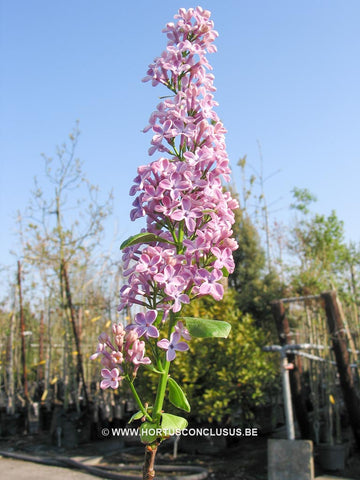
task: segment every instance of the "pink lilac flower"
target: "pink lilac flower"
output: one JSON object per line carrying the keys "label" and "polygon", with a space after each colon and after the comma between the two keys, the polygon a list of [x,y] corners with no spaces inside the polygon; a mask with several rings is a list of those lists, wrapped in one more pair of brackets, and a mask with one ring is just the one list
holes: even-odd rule
{"label": "pink lilac flower", "polygon": [[135,268],[135,271],[140,272],[149,271],[152,273],[157,273],[158,271],[158,265],[161,260],[161,255],[157,253],[154,253],[156,254],[151,256],[147,253],[141,255]]}
{"label": "pink lilac flower", "polygon": [[130,361],[134,363],[137,366],[141,364],[150,364],[151,362],[150,358],[144,356],[145,350],[145,342],[143,341],[137,340],[132,344],[132,349],[128,351],[128,354],[130,358]]}
{"label": "pink lilac flower", "polygon": [[144,334],[145,338],[151,337],[155,338],[159,337],[159,332],[157,328],[151,324],[156,320],[157,316],[157,310],[148,310],[146,313],[140,312],[135,315],[135,324],[128,325],[127,330],[134,329],[140,339]]}
{"label": "pink lilac flower", "polygon": [[202,268],[197,273],[196,281],[200,285],[196,287],[196,292],[200,295],[210,295],[216,300],[221,300],[224,292],[223,286],[218,282],[223,276],[220,270],[213,270],[212,272],[208,272],[206,269]]}
{"label": "pink lilac flower", "polygon": [[165,338],[157,342],[158,347],[162,349],[166,350],[166,357],[167,361],[173,361],[176,356],[176,351],[185,351],[189,349],[189,346],[184,342],[180,341],[180,334],[178,333],[173,332],[170,337],[170,342],[169,340]]}
{"label": "pink lilac flower", "polygon": [[188,233],[193,233],[196,228],[196,219],[202,217],[203,213],[201,209],[196,205],[194,205],[190,198],[184,198],[182,202],[181,208],[174,210],[170,215],[170,219],[178,221],[184,220]]}
{"label": "pink lilac flower", "polygon": [[116,379],[121,380],[119,372],[135,377],[140,364],[151,364],[151,359],[145,356],[145,342],[138,340],[138,335],[135,330],[125,331],[123,324],[113,324],[112,331],[115,338],[115,347],[108,334],[102,333],[99,337],[99,343],[96,352],[89,358],[92,360],[102,356],[101,363],[105,367],[102,371],[103,379],[101,388],[115,388]]}
{"label": "pink lilac flower", "polygon": [[100,386],[101,389],[106,389],[110,387],[114,389],[118,389],[119,383],[122,379],[120,376],[119,370],[117,368],[113,368],[111,371],[107,369],[103,369],[101,370],[101,374],[104,379],[101,381]]}
{"label": "pink lilac flower", "polygon": [[234,269],[234,262],[231,249],[229,248],[225,248],[221,251],[218,247],[214,247],[210,250],[215,256],[217,258],[214,264],[214,268],[217,269],[221,269],[224,267],[226,268],[228,272],[233,271]]}
{"label": "pink lilac flower", "polygon": [[139,367],[141,364],[146,365],[151,364],[151,361],[149,357],[145,357],[144,355],[145,351],[145,342],[143,341],[137,340],[132,344],[132,349],[128,351],[129,359],[134,365],[133,375],[135,376]]}
{"label": "pink lilac flower", "polygon": [[175,326],[175,332],[180,335],[180,336],[186,340],[190,341],[191,339],[191,337],[188,330],[187,330],[182,321],[178,321],[176,325]]}
{"label": "pink lilac flower", "polygon": [[167,284],[164,290],[166,294],[170,297],[173,302],[172,311],[175,313],[181,310],[181,304],[183,303],[187,304],[191,302],[188,295],[184,293],[183,292],[183,286],[179,285],[174,284],[176,283]]}
{"label": "pink lilac flower", "polygon": [[106,344],[102,343],[98,343],[97,349],[95,353],[90,356],[90,360],[93,360],[99,357],[100,356],[102,356],[106,348]]}
{"label": "pink lilac flower", "polygon": [[185,179],[179,173],[175,172],[168,177],[162,180],[158,185],[164,190],[169,190],[170,194],[170,197],[174,200],[180,195],[182,191],[188,190],[190,188],[191,184],[189,180]]}
{"label": "pink lilac flower", "polygon": [[154,279],[161,284],[164,284],[165,288],[171,284],[178,285],[182,284],[184,282],[182,277],[179,274],[179,269],[180,265],[177,265],[177,268],[171,265],[166,265],[163,271],[155,275],[154,274]]}

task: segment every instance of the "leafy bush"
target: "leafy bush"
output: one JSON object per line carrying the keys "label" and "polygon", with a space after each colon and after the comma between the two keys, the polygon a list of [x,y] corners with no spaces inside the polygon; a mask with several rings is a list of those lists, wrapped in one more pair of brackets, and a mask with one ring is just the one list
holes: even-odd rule
{"label": "leafy bush", "polygon": [[210,298],[205,298],[194,301],[185,310],[183,315],[213,319],[225,320],[233,326],[228,339],[193,339],[190,343],[190,350],[184,354],[179,354],[175,360],[172,375],[175,380],[180,379],[192,407],[191,416],[199,422],[216,422],[238,424],[245,423],[252,419],[255,407],[265,404],[276,387],[278,368],[272,357],[262,351],[262,346],[267,343],[264,331],[258,328],[250,315],[243,316],[236,305],[235,291],[229,289],[222,302],[216,302]]}

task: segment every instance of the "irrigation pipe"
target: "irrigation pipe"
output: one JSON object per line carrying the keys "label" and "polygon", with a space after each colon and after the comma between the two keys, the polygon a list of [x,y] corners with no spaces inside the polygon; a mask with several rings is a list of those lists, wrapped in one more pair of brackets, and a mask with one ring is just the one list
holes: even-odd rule
{"label": "irrigation pipe", "polygon": [[[115,472],[119,470],[138,471],[139,467],[135,465],[125,465],[117,467],[105,466],[94,466],[85,464],[74,460],[70,458],[58,456],[54,457],[41,457],[5,451],[0,450],[0,456],[20,460],[51,466],[63,467],[76,469],[98,477],[113,480],[142,480],[142,475],[129,475]],[[208,478],[208,472],[205,468],[196,466],[166,465],[157,465],[155,471],[162,472],[189,472],[189,475],[181,475],[161,476],[161,480],[202,480]]]}

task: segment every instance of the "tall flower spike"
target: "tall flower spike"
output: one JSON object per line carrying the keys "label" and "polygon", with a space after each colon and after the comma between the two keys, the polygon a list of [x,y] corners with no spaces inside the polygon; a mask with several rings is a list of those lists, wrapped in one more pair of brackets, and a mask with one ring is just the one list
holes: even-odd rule
{"label": "tall flower spike", "polygon": [[[119,310],[136,305],[138,311],[133,322],[124,329],[121,324],[113,326],[114,342],[105,333],[100,336],[97,350],[91,358],[101,356],[103,366],[101,388],[116,388],[122,378],[128,383],[139,408],[139,413],[146,424],[156,426],[166,424],[166,417],[163,408],[166,391],[171,397],[171,386],[167,387],[170,363],[176,355],[189,349],[190,333],[182,322],[177,320],[177,313],[195,297],[210,295],[218,301],[222,298],[224,290],[222,283],[223,276],[234,271],[233,251],[238,247],[231,235],[237,203],[223,187],[223,181],[230,181],[230,171],[224,136],[226,131],[215,110],[216,105],[214,81],[207,55],[217,50],[213,43],[217,36],[209,11],[198,8],[179,9],[174,22],[168,23],[164,30],[168,38],[167,48],[149,67],[144,81],[151,81],[153,86],[160,85],[169,89],[150,117],[144,132],[151,132],[149,155],[153,157],[151,163],[139,167],[129,194],[135,197],[130,215],[131,221],[143,217],[147,220],[141,232],[123,243],[123,274],[127,283],[121,287]],[[141,364],[160,376],[155,400],[151,409],[142,402],[133,381]],[[147,444],[143,473],[144,478],[153,478],[155,474],[152,468],[158,444],[167,437],[165,429],[152,438],[141,433],[142,441]],[[189,405],[180,387],[171,382],[174,392],[172,404],[189,412]],[[171,423],[181,430],[186,427],[187,419],[172,415]],[[194,335],[197,329],[191,330],[191,319],[186,319],[190,330]],[[147,344],[150,357],[145,356],[145,344]],[[209,332],[219,329],[215,326],[210,325]],[[231,329],[229,323],[224,331]]]}
{"label": "tall flower spike", "polygon": [[[170,95],[164,97],[150,117],[148,126],[143,131],[152,131],[151,146],[148,154],[159,156],[148,165],[140,167],[129,194],[135,195],[131,219],[146,217],[146,227],[142,232],[147,234],[145,243],[130,244],[124,250],[125,275],[128,283],[121,288],[119,309],[136,304],[145,306],[149,310],[163,310],[165,319],[169,311],[177,312],[195,296],[210,295],[219,300],[223,295],[222,277],[225,271],[231,274],[234,268],[232,253],[238,246],[232,238],[233,211],[238,205],[228,192],[223,191],[222,179],[229,182],[230,171],[224,136],[226,131],[214,109],[217,105],[214,96],[215,89],[207,54],[215,52],[214,40],[218,35],[210,18],[210,12],[198,7],[190,10],[180,9],[175,17],[176,22],[167,24],[164,30],[168,38],[167,48],[149,67],[144,81],[151,81],[153,86],[161,84],[169,89]],[[149,325],[136,322],[136,331],[141,335],[151,336]]]}

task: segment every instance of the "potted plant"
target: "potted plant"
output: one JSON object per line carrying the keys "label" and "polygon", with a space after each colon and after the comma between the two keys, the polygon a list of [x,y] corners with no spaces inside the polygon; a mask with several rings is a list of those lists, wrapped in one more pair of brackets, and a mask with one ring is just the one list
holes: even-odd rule
{"label": "potted plant", "polygon": [[348,451],[347,445],[342,440],[341,422],[339,401],[335,401],[334,395],[328,394],[326,399],[327,403],[325,423],[326,429],[326,441],[323,443],[319,443],[317,447],[318,459],[320,466],[326,470],[334,471],[339,470],[344,470]]}

